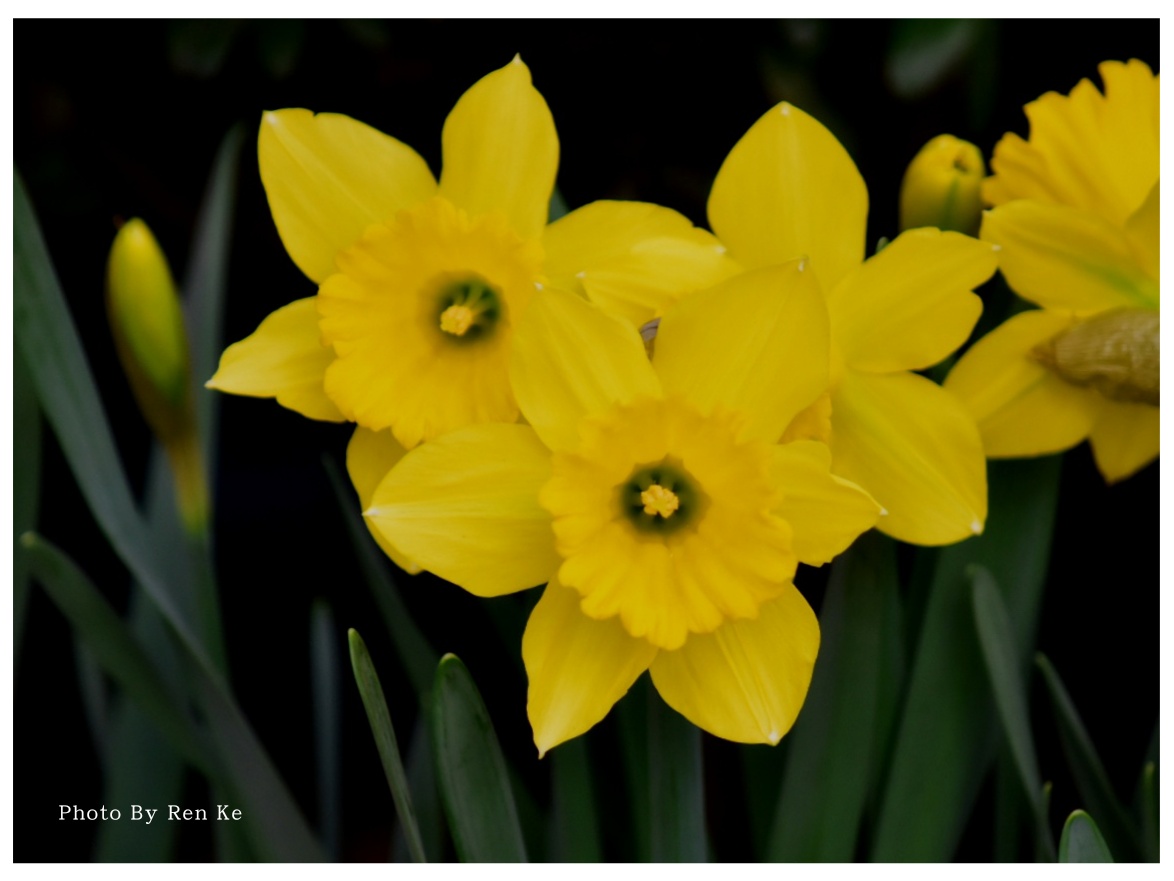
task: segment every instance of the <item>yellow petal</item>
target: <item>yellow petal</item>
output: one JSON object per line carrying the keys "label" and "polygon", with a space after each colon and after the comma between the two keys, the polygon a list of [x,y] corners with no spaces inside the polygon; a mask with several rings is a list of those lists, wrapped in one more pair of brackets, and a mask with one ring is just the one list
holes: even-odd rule
{"label": "yellow petal", "polygon": [[658,650],[645,640],[631,637],[615,618],[602,622],[588,617],[580,609],[580,596],[554,579],[545,589],[541,599],[531,614],[522,640],[522,655],[529,681],[527,709],[540,759],[550,749],[585,732],[604,718],[613,706],[649,666]]}
{"label": "yellow petal", "polygon": [[973,419],[956,398],[929,380],[913,374],[869,375],[848,370],[832,398],[832,453],[835,472],[865,488],[888,513],[879,520],[878,529],[893,537],[913,544],[940,545],[954,543],[982,531],[987,511],[986,469],[981,440]]}
{"label": "yellow petal", "polygon": [[645,202],[597,201],[571,212],[545,229],[543,244],[547,255],[544,269],[552,284],[565,290],[583,291],[591,300],[638,327],[662,313],[685,293],[709,287],[740,272],[740,267],[726,255],[725,249],[712,234],[694,227],[688,219],[674,211]]}
{"label": "yellow petal", "polygon": [[1031,125],[1028,141],[1010,134],[997,143],[991,162],[995,176],[984,189],[984,196],[995,205],[1016,199],[1032,199],[1088,211],[1117,226],[1136,210],[1159,177],[1159,80],[1142,61],[1133,60],[1126,64],[1108,61],[1099,67],[1107,92],[1103,96],[1089,80],[1082,80],[1066,97],[1051,91],[1024,107]]}
{"label": "yellow petal", "polygon": [[1146,199],[1138,210],[1127,220],[1126,231],[1138,262],[1145,272],[1156,282],[1159,278],[1160,252],[1160,185],[1156,182]]}
{"label": "yellow petal", "polygon": [[962,234],[925,228],[905,232],[848,275],[828,297],[828,310],[834,339],[846,363],[868,373],[923,369],[947,357],[967,339],[982,310],[982,301],[970,291],[990,278],[998,266],[992,246]]}
{"label": "yellow petal", "polygon": [[711,634],[692,635],[681,650],[658,653],[650,668],[654,685],[667,703],[700,728],[725,739],[739,742],[776,744],[792,726],[806,698],[820,639],[818,621],[804,597],[791,585],[781,597],[762,606],[757,619],[730,621]]}
{"label": "yellow petal", "polygon": [[1147,275],[1135,257],[1125,231],[1092,214],[1066,207],[1020,200],[994,209],[985,215],[981,234],[983,239],[1000,246],[999,265],[1011,288],[1019,295],[1045,308],[1064,309],[1083,314],[1121,307],[1157,308],[1158,302],[1158,283]]}
{"label": "yellow petal", "polygon": [[793,530],[792,545],[800,561],[810,565],[821,565],[830,561],[849,546],[857,536],[876,525],[881,511],[880,505],[859,486],[830,473],[832,451],[823,443],[806,440],[774,447],[771,468],[772,479],[783,495],[774,512],[789,523]]}
{"label": "yellow petal", "polygon": [[228,347],[222,355],[217,373],[206,383],[206,387],[229,393],[257,397],[276,397],[278,403],[309,418],[342,423],[346,419],[323,390],[325,369],[334,361],[334,351],[321,343],[315,299],[311,297],[290,303],[267,316],[252,335]]}
{"label": "yellow petal", "polygon": [[830,289],[863,259],[868,200],[865,184],[851,158],[830,131],[808,114],[784,102],[762,116],[733,148],[718,173],[707,205],[710,224],[735,260],[749,267],[772,265],[808,256],[824,288]]}
{"label": "yellow petal", "polygon": [[491,211],[502,212],[509,218],[516,233],[525,239],[537,236],[545,226],[558,163],[559,146],[553,120],[543,96],[532,86],[529,68],[517,56],[512,62],[477,81],[458,101],[445,122],[442,139],[443,165],[440,184],[442,194],[474,216]]}
{"label": "yellow petal", "polygon": [[[361,511],[370,507],[375,490],[395,464],[405,455],[406,451],[388,430],[377,432],[357,425],[347,448],[346,463],[348,473],[359,497]],[[417,574],[421,569],[399,551],[374,524],[369,518],[364,518],[369,531],[384,552],[402,569],[411,574]]]}
{"label": "yellow petal", "polygon": [[1098,418],[1092,429],[1090,439],[1096,464],[1107,482],[1114,483],[1131,476],[1156,458],[1159,454],[1160,416],[1159,408],[1144,404],[1126,403],[1103,400]]}
{"label": "yellow petal", "polygon": [[801,261],[742,274],[714,288],[685,297],[660,321],[653,362],[666,393],[680,393],[706,414],[719,405],[736,411],[749,418],[744,436],[776,442],[796,414],[819,397],[827,385],[829,336],[826,306],[812,272]]}
{"label": "yellow petal", "polygon": [[953,368],[944,385],[976,419],[988,457],[995,458],[1043,455],[1070,448],[1088,436],[1097,410],[1095,392],[1067,383],[1031,356],[1032,349],[1072,326],[1073,319],[1066,313],[1033,309],[1013,317],[974,344]]}
{"label": "yellow petal", "polygon": [[348,116],[329,113],[314,114],[302,108],[265,112],[262,118],[258,147],[261,177],[278,231],[291,258],[308,277],[319,283],[335,271],[335,254],[356,242],[369,224],[391,220],[397,211],[433,196],[437,185],[424,160],[412,148]]}
{"label": "yellow petal", "polygon": [[580,420],[641,395],[660,397],[660,386],[648,360],[638,331],[598,307],[570,293],[552,290],[536,293],[515,332],[510,370],[511,383],[521,411],[550,449],[566,449],[578,444]]}
{"label": "yellow petal", "polygon": [[405,555],[424,568],[480,596],[498,596],[541,584],[549,579],[559,566],[549,514],[538,505],[538,491],[550,476],[550,455],[530,427],[516,424],[485,424],[459,429],[410,451],[377,487],[366,515],[380,532]]}

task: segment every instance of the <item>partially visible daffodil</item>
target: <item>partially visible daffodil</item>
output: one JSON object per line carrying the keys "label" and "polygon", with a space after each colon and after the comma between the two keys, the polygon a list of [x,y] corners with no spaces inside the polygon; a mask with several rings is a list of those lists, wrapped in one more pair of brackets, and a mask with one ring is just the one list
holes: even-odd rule
{"label": "partially visible daffodil", "polygon": [[918,153],[907,168],[900,191],[900,228],[904,230],[922,227],[931,227],[959,232],[973,236],[979,232],[982,208],[981,188],[986,171],[981,151],[974,145],[950,135],[944,134],[931,139]]}
{"label": "partially visible daffodil", "polygon": [[1065,450],[1089,438],[1099,470],[1110,483],[1129,476],[1159,455],[1159,79],[1143,62],[1100,64],[1104,95],[1086,78],[1066,96],[1050,92],[1024,107],[1031,125],[1028,141],[1008,133],[996,147],[983,195],[995,208],[985,215],[981,237],[1001,248],[1000,267],[1013,291],[1042,308],[1016,315],[974,345],[953,369],[945,384],[974,413],[990,457],[1034,456]]}
{"label": "partially visible daffodil", "polygon": [[[942,361],[967,339],[981,311],[981,301],[971,290],[992,276],[997,265],[991,246],[957,233],[928,229],[907,230],[873,258],[864,259],[868,198],[863,180],[847,152],[822,124],[794,106],[783,102],[764,115],[733,148],[717,175],[708,203],[709,222],[733,261],[747,270],[806,258],[823,289],[830,318],[831,344],[829,383],[824,394],[786,429],[784,439],[815,438],[831,445],[834,471],[866,488],[888,510],[878,528],[901,540],[924,545],[949,544],[982,531],[987,511],[985,461],[974,420],[952,396],[931,381],[911,373]],[[758,332],[748,316],[742,332],[751,338]],[[613,307],[587,287],[588,296]]]}
{"label": "partially visible daffodil", "polygon": [[817,618],[791,582],[798,562],[826,563],[879,518],[879,505],[856,485],[831,475],[828,447],[810,439],[779,445],[784,428],[826,387],[829,339],[825,305],[809,266],[797,262],[747,273],[684,300],[664,314],[651,363],[636,329],[580,297],[554,289],[537,293],[516,329],[511,366],[513,389],[528,424],[475,425],[454,431],[407,453],[375,490],[367,517],[386,538],[423,567],[483,597],[548,584],[527,625],[522,650],[529,679],[528,712],[540,754],[594,726],[645,669],[666,701],[702,729],[734,741],[776,743],[793,724],[806,695],[819,642]]}
{"label": "partially visible daffodil", "polygon": [[166,258],[147,224],[135,217],[120,227],[109,255],[107,270],[107,312],[119,357],[141,412],[166,453],[174,476],[177,498],[185,527],[196,534],[207,528],[208,508],[207,486],[197,433],[189,348],[179,295]]}
{"label": "partially visible daffodil", "polygon": [[[469,423],[516,421],[519,411],[506,374],[513,332],[534,293],[553,279],[575,280],[590,271],[656,298],[714,284],[730,272],[718,242],[673,211],[641,203],[597,202],[546,226],[560,149],[551,114],[519,57],[513,62],[481,79],[460,98],[442,129],[443,170],[438,183],[422,158],[408,146],[346,116],[292,109],[264,113],[258,147],[261,176],[277,228],[292,259],[318,287],[317,296],[295,301],[271,314],[250,337],[228,348],[209,387],[236,394],[269,397],[309,418],[358,424],[348,455],[349,472],[362,497],[405,449]],[[402,566],[413,566],[383,543]]]}

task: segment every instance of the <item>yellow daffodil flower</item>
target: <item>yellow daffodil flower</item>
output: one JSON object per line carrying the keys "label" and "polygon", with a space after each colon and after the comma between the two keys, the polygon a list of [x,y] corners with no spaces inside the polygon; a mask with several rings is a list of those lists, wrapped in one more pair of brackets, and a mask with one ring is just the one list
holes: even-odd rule
{"label": "yellow daffodil flower", "polygon": [[406,454],[374,491],[367,517],[385,537],[423,567],[479,596],[496,596],[546,583],[545,590],[528,623],[521,649],[529,677],[528,712],[540,754],[594,726],[646,669],[664,700],[698,726],[730,741],[776,743],[791,726],[805,698],[819,641],[817,618],[791,582],[798,562],[826,563],[877,521],[880,506],[856,485],[830,474],[828,447],[810,439],[779,445],[784,428],[826,388],[829,338],[825,304],[808,266],[795,262],[748,273],[682,300],[664,315],[651,362],[636,328],[578,296],[554,289],[536,293],[516,330],[510,368],[515,396],[528,424],[475,425],[449,433]]}
{"label": "yellow daffodil flower", "polygon": [[[971,290],[992,276],[997,265],[991,246],[957,233],[926,229],[907,230],[875,256],[865,260],[865,230],[869,199],[863,180],[847,152],[823,125],[799,109],[783,102],[764,115],[733,148],[717,175],[708,203],[709,223],[735,263],[746,270],[807,258],[825,293],[831,328],[831,367],[826,392],[787,428],[783,439],[815,438],[831,445],[834,472],[865,487],[888,511],[877,528],[901,540],[924,545],[948,545],[982,531],[987,511],[985,460],[975,422],[951,394],[914,372],[942,361],[967,339],[981,311],[981,301]],[[614,303],[595,294],[587,274],[585,289],[589,297],[614,310]],[[746,335],[756,332],[747,319]]]}
{"label": "yellow daffodil flower", "polygon": [[1089,438],[1099,470],[1110,483],[1128,477],[1159,455],[1158,356],[1159,282],[1159,80],[1142,61],[1100,64],[1104,95],[1086,78],[1066,96],[1051,92],[1024,107],[1031,126],[1028,141],[1009,133],[996,146],[983,196],[996,207],[985,215],[980,236],[1000,247],[1000,266],[1012,290],[1041,308],[1016,315],[975,344],[953,369],[946,383],[976,417],[989,457],[1036,456],[1061,451]]}
{"label": "yellow daffodil flower", "polygon": [[[291,108],[263,114],[258,146],[261,176],[277,229],[293,261],[318,287],[317,296],[295,301],[268,316],[251,336],[227,349],[209,387],[236,394],[269,397],[311,419],[358,423],[348,454],[348,467],[361,500],[405,449],[469,423],[515,421],[519,411],[507,377],[512,332],[534,293],[553,279],[575,279],[585,272],[655,299],[714,284],[732,271],[717,241],[677,213],[646,203],[596,202],[546,226],[560,149],[551,114],[520,58],[485,76],[462,96],[446,120],[442,136],[443,170],[438,183],[422,158],[408,146],[346,116]],[[384,549],[409,571],[415,567],[384,542]]]}

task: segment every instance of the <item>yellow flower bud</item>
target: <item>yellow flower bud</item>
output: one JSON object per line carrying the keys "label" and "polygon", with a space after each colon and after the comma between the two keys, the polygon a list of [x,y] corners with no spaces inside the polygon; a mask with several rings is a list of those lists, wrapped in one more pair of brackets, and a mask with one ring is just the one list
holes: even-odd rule
{"label": "yellow flower bud", "polygon": [[980,150],[972,144],[950,135],[939,135],[928,142],[913,159],[905,173],[900,194],[900,226],[902,230],[921,227],[935,227],[977,236],[982,212],[981,186],[985,173],[985,164]]}
{"label": "yellow flower bud", "polygon": [[111,249],[107,270],[107,300],[108,314],[120,358],[143,414],[161,439],[178,431],[189,393],[190,369],[188,348],[179,298],[167,261],[151,231],[143,221],[136,218],[124,224],[118,232]]}
{"label": "yellow flower bud", "polygon": [[167,260],[147,225],[136,217],[123,225],[114,239],[107,266],[107,311],[119,356],[142,414],[165,449],[173,470],[182,517],[190,530],[199,531],[207,525],[207,489],[196,430],[189,351],[181,305]]}

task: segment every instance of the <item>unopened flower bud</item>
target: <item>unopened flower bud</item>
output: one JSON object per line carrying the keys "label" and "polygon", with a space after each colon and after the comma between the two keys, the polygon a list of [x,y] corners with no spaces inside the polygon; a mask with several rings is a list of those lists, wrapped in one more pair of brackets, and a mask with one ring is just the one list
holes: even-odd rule
{"label": "unopened flower bud", "polygon": [[180,301],[167,261],[151,231],[143,221],[136,218],[124,224],[118,232],[111,249],[107,271],[107,299],[108,315],[121,361],[143,414],[161,440],[180,432],[189,397],[190,361]]}
{"label": "unopened flower bud", "polygon": [[1125,402],[1136,402],[1159,406],[1160,378],[1160,317],[1157,311],[1137,309],[1119,309],[1098,314],[1084,320],[1033,350],[1033,356],[1069,383],[1092,388],[1109,399]]}
{"label": "unopened flower bud", "polygon": [[923,227],[934,227],[976,236],[981,222],[981,184],[985,174],[985,164],[980,150],[972,144],[950,135],[939,135],[928,142],[914,158],[906,170],[900,193],[900,226],[902,230]]}
{"label": "unopened flower bud", "polygon": [[107,311],[118,353],[141,412],[168,455],[176,483],[178,500],[186,527],[196,532],[205,528],[207,517],[207,489],[196,429],[189,350],[180,300],[167,260],[147,225],[136,217],[119,229],[112,246],[107,267]]}

